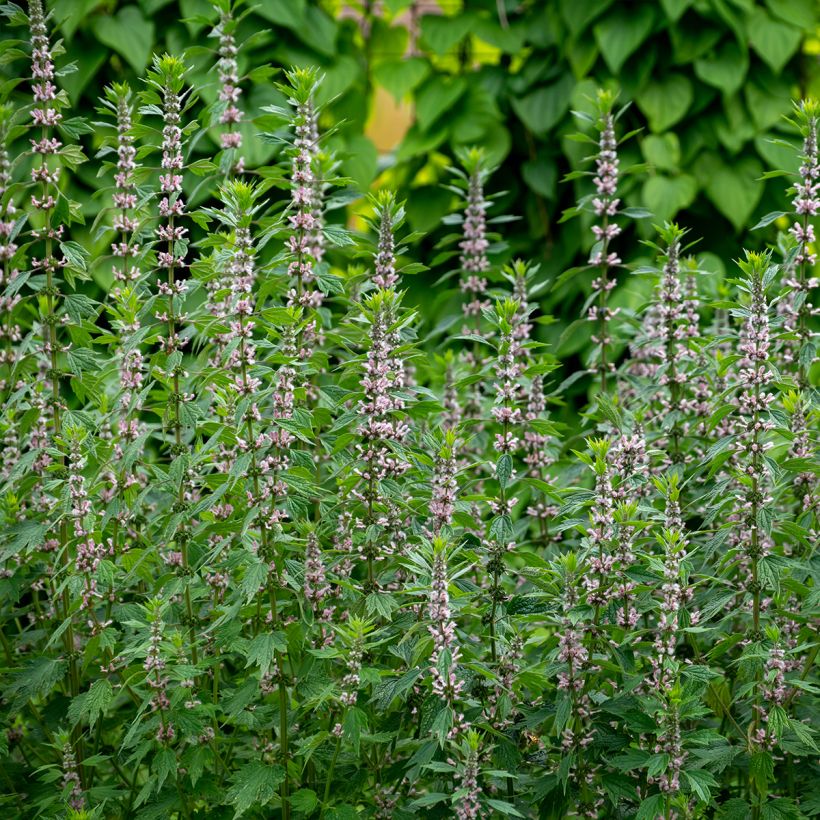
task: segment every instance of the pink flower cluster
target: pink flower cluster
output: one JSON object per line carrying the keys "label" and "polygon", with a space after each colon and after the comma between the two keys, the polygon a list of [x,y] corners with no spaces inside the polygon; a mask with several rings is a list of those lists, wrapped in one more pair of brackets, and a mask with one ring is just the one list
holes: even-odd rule
{"label": "pink flower cluster", "polygon": [[228,129],[220,135],[222,149],[236,149],[241,147],[242,141],[241,133],[233,127],[242,120],[242,113],[237,104],[242,94],[240,86],[237,59],[237,48],[233,31],[235,24],[230,12],[222,11],[219,22],[210,35],[219,39],[217,69],[220,85],[218,101],[224,106],[220,116],[220,123],[228,125]]}

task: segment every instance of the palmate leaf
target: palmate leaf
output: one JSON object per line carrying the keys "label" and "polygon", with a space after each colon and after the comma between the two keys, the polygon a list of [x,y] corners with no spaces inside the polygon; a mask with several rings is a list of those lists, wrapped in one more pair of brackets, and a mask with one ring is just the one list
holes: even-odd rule
{"label": "palmate leaf", "polygon": [[12,711],[19,711],[31,700],[46,697],[63,677],[67,667],[67,662],[61,659],[55,659],[44,657],[39,657],[30,661],[24,669],[14,676],[11,683],[3,689],[3,696],[9,703]]}
{"label": "palmate leaf", "polygon": [[250,761],[242,766],[234,780],[234,784],[228,791],[226,797],[228,803],[235,807],[234,819],[240,817],[255,806],[265,807],[276,795],[280,785],[284,780],[285,773],[283,767],[278,765],[269,766],[258,761]]}

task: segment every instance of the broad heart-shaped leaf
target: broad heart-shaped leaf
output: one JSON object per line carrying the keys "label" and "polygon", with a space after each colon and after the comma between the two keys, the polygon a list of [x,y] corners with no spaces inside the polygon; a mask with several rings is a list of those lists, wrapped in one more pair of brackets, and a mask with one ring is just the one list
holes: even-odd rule
{"label": "broad heart-shaped leaf", "polygon": [[663,132],[676,123],[685,115],[693,100],[693,90],[691,81],[683,75],[670,74],[663,79],[651,82],[636,98],[635,102],[648,119],[650,129],[657,133]]}
{"label": "broad heart-shaped leaf", "polygon": [[671,177],[660,175],[651,176],[644,184],[643,189],[644,204],[651,211],[656,221],[663,222],[670,220],[681,210],[691,205],[697,192],[697,182],[691,175],[684,174]]}
{"label": "broad heart-shaped leaf", "polygon": [[676,170],[680,161],[680,144],[677,136],[673,131],[662,135],[650,135],[641,140],[641,148],[647,162],[655,168],[661,170]]}
{"label": "broad heart-shaped leaf", "polygon": [[798,49],[801,39],[801,31],[793,26],[774,19],[768,12],[761,8],[757,8],[749,18],[747,26],[750,44],[765,62],[771,67],[774,72],[780,72],[785,65]]}
{"label": "broad heart-shaped leaf", "polygon": [[612,4],[614,0],[586,0],[582,4],[575,0],[559,0],[561,14],[572,34],[576,36],[588,28],[591,22]]}
{"label": "broad heart-shaped leaf", "polygon": [[809,29],[816,25],[820,8],[815,0],[765,0],[766,5],[774,16],[784,21],[803,29]]}
{"label": "broad heart-shaped leaf", "polygon": [[306,0],[266,0],[254,8],[260,15],[271,22],[294,30],[303,25],[306,5]]}
{"label": "broad heart-shaped leaf", "polygon": [[722,214],[730,221],[738,232],[744,227],[763,194],[763,186],[758,180],[762,172],[762,165],[755,159],[747,157],[730,164],[726,163],[713,155],[705,157],[698,167],[698,173],[701,177],[708,197]]}
{"label": "broad heart-shaped leaf", "polygon": [[454,48],[473,28],[475,20],[470,14],[462,13],[451,16],[438,14],[422,16],[420,25],[422,40],[424,44],[437,54],[442,55]]}
{"label": "broad heart-shaped leaf", "polygon": [[661,5],[668,18],[675,23],[692,4],[693,0],[661,0]]}
{"label": "broad heart-shaped leaf", "polygon": [[278,788],[284,779],[284,770],[280,765],[268,766],[258,761],[251,761],[240,769],[234,785],[227,791],[227,801],[235,806],[234,818],[238,818],[244,814],[253,806],[257,804],[264,806],[275,796]]}
{"label": "broad heart-shaped leaf", "polygon": [[136,6],[128,5],[123,8],[114,16],[101,16],[95,19],[93,26],[94,33],[101,42],[110,47],[126,59],[138,75],[146,69],[154,41],[154,23],[144,18]]}
{"label": "broad heart-shaped leaf", "polygon": [[456,77],[445,79],[437,77],[425,84],[416,97],[416,116],[419,127],[425,132],[446,112],[450,110],[465,92],[467,88],[467,81],[462,77]]}
{"label": "broad heart-shaped leaf", "polygon": [[430,69],[429,63],[421,57],[415,57],[406,59],[390,60],[378,63],[374,68],[373,73],[376,80],[382,86],[398,101],[415,88],[424,80],[429,73]]}
{"label": "broad heart-shaped leaf", "polygon": [[650,33],[655,17],[652,4],[641,4],[634,6],[618,3],[610,13],[594,27],[595,38],[607,65],[613,73],[619,72],[625,62],[647,38]]}
{"label": "broad heart-shaped leaf", "polygon": [[560,121],[569,108],[570,100],[574,84],[571,74],[565,73],[559,80],[551,85],[537,89],[520,98],[513,97],[511,101],[514,110],[525,125],[535,134],[540,136],[544,134]]}
{"label": "broad heart-shaped leaf", "polygon": [[728,40],[710,56],[699,59],[694,64],[695,75],[704,82],[720,89],[727,95],[731,95],[741,87],[749,67],[749,61],[748,52],[740,47],[736,41]]}

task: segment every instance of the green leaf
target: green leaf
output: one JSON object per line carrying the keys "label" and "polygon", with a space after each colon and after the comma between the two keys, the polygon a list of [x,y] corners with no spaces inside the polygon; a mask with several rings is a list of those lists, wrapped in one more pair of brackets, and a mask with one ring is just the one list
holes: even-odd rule
{"label": "green leaf", "polygon": [[802,35],[800,30],[789,24],[773,19],[769,13],[758,6],[747,20],[749,43],[774,72],[780,72],[799,47]]}
{"label": "green leaf", "polygon": [[107,677],[94,681],[88,692],[82,694],[73,699],[68,710],[68,718],[71,724],[75,725],[82,720],[87,720],[88,724],[93,727],[100,716],[109,707],[113,700],[113,688]]}
{"label": "green leaf", "polygon": [[276,651],[287,651],[287,644],[281,636],[275,633],[259,634],[249,642],[246,657],[246,667],[256,664],[260,669],[262,675],[267,674],[275,656]]}
{"label": "green leaf", "polygon": [[642,801],[635,816],[635,820],[655,820],[655,818],[664,814],[665,798],[664,794],[654,794]]}
{"label": "green leaf", "polygon": [[462,77],[447,78],[437,77],[433,81],[426,83],[419,93],[416,98],[416,116],[419,127],[425,132],[429,131],[431,127],[445,112],[449,112],[467,90],[466,80]]}
{"label": "green leaf", "polygon": [[745,226],[763,194],[764,186],[756,181],[762,171],[760,163],[754,159],[747,157],[731,164],[725,163],[713,157],[708,157],[698,168],[705,178],[705,188],[707,195],[717,208],[733,225],[738,232]]}
{"label": "green leaf", "polygon": [[302,788],[293,793],[290,798],[291,807],[294,811],[309,815],[317,807],[319,802],[316,792],[310,789]]}
{"label": "green leaf", "polygon": [[154,23],[146,20],[136,6],[129,5],[124,7],[114,16],[100,16],[95,18],[92,27],[97,38],[125,58],[137,74],[142,74],[147,66],[154,43]]}
{"label": "green leaf", "polygon": [[413,58],[389,60],[378,63],[373,70],[374,79],[382,86],[398,101],[419,85],[427,76],[430,72],[430,66],[427,60],[420,57]]}
{"label": "green leaf", "polygon": [[807,30],[816,25],[818,17],[818,6],[815,0],[765,0],[766,5],[774,16],[799,28]]}
{"label": "green leaf", "polygon": [[728,40],[712,55],[696,60],[694,64],[695,75],[704,82],[720,89],[728,96],[734,94],[742,85],[749,66],[748,52],[744,49],[734,40]]}
{"label": "green leaf", "polygon": [[648,119],[650,129],[655,133],[663,132],[676,123],[686,114],[693,100],[693,90],[691,81],[683,75],[677,74],[670,74],[665,77],[649,83],[643,91],[636,96],[635,100],[636,104]]}
{"label": "green leaf", "polygon": [[235,807],[234,819],[240,817],[255,805],[264,806],[276,796],[277,790],[284,779],[284,768],[278,765],[268,766],[258,761],[250,761],[239,770],[233,785],[228,791],[226,797],[228,802]]}
{"label": "green leaf", "polygon": [[760,219],[756,225],[751,230],[757,230],[767,226],[784,216],[789,215],[785,212],[779,211],[771,212]]}
{"label": "green leaf", "polygon": [[295,31],[303,27],[307,0],[265,0],[265,2],[258,5],[255,10],[263,17],[269,21]]}
{"label": "green leaf", "polygon": [[684,770],[683,774],[691,789],[703,803],[709,803],[711,799],[711,789],[719,790],[719,785],[712,774],[702,769],[696,769],[692,770]]}
{"label": "green leaf", "polygon": [[654,12],[651,4],[641,4],[636,7],[625,8],[621,3],[594,27],[595,39],[607,65],[612,72],[617,74],[625,62],[647,38],[652,28],[654,20]]}
{"label": "green leaf", "polygon": [[642,140],[641,147],[646,161],[657,169],[671,171],[677,170],[681,158],[679,141],[677,135],[671,132],[661,135],[649,135]]}
{"label": "green leaf", "polygon": [[40,657],[32,660],[12,681],[3,691],[3,698],[11,702],[6,707],[12,712],[19,711],[31,700],[43,697],[49,694],[56,684],[65,675],[66,661],[44,657]]}
{"label": "green leaf", "polygon": [[557,124],[569,109],[574,82],[570,74],[565,74],[554,84],[539,88],[529,93],[522,98],[512,97],[511,102],[513,109],[524,124],[536,135],[542,136]]}
{"label": "green leaf", "polygon": [[658,175],[650,177],[643,185],[643,199],[646,206],[660,222],[672,220],[679,211],[688,207],[694,201],[697,191],[697,183],[693,176],[687,174],[671,177]]}
{"label": "green leaf", "polygon": [[766,795],[768,790],[768,783],[773,779],[774,773],[774,764],[773,759],[770,753],[765,751],[760,751],[753,753],[750,757],[749,768],[750,776],[755,784],[758,793],[762,795]]}
{"label": "green leaf", "polygon": [[676,22],[692,4],[693,0],[661,0],[661,5],[670,21]]}
{"label": "green leaf", "polygon": [[454,49],[462,39],[472,31],[476,20],[469,14],[463,12],[452,16],[439,14],[431,14],[422,16],[420,26],[422,40],[434,53],[442,55]]}
{"label": "green leaf", "polygon": [[513,466],[511,454],[507,453],[504,453],[499,458],[496,465],[496,476],[502,491],[506,488],[512,473]]}

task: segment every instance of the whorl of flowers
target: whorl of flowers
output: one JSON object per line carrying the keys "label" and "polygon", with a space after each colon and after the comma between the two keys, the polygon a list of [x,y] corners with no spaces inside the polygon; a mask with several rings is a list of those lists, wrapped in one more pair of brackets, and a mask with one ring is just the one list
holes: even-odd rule
{"label": "whorl of flowers", "polygon": [[303,589],[306,600],[316,608],[330,592],[330,587],[326,579],[326,572],[319,540],[315,532],[308,534],[305,556]]}
{"label": "whorl of flowers", "polygon": [[150,703],[151,711],[159,713],[160,723],[155,736],[156,740],[161,743],[167,743],[173,740],[176,734],[173,722],[167,717],[166,713],[170,705],[168,693],[169,676],[165,674],[166,662],[162,655],[161,645],[162,641],[163,621],[157,613],[151,625],[149,645],[143,667],[146,674],[145,682],[152,691]]}
{"label": "whorl of flowers", "polygon": [[610,459],[610,442],[606,439],[589,439],[588,444],[592,452],[592,458],[587,459],[595,474],[594,498],[589,513],[590,523],[586,531],[589,554],[587,560],[588,572],[584,574],[583,584],[586,590],[588,604],[597,609],[607,606],[609,598],[608,582],[612,575],[616,558],[610,552],[615,535],[614,520],[614,511],[616,503]]}
{"label": "whorl of flowers", "polygon": [[[290,258],[288,272],[295,285],[288,292],[289,303],[315,309],[321,306],[323,299],[322,292],[312,287],[316,281],[313,233],[316,227],[315,201],[316,183],[314,165],[317,149],[317,137],[313,97],[319,80],[315,69],[296,69],[287,73],[289,85],[279,87],[287,96],[294,111],[291,123],[294,134],[291,155],[291,201],[288,219],[290,234],[287,241]],[[301,356],[306,357],[310,351],[300,351]]]}
{"label": "whorl of flowers", "polygon": [[[350,645],[347,651],[346,660],[347,670],[341,681],[341,689],[340,700],[343,706],[348,707],[356,705],[358,698],[358,692],[361,681],[361,670],[364,653],[364,638],[360,631],[356,629],[358,623],[352,622],[351,626],[355,631]],[[337,724],[337,730],[341,733],[341,726]]]}
{"label": "whorl of flowers", "polygon": [[[401,477],[409,468],[409,464],[391,448],[391,442],[401,443],[408,436],[410,428],[402,413],[406,404],[398,391],[403,386],[402,377],[401,358],[396,349],[398,338],[394,325],[397,321],[398,298],[394,292],[379,290],[366,299],[363,306],[369,321],[369,344],[360,379],[363,398],[356,408],[361,419],[357,431],[362,441],[355,446],[360,460],[355,470],[360,480],[359,485],[353,492],[354,497],[366,507],[368,524],[378,522],[388,530],[400,531],[394,527],[393,516],[377,517],[375,510],[380,506],[381,498],[379,484],[383,479]],[[369,582],[373,584],[373,561],[383,559],[392,549],[386,544],[379,545],[370,538],[364,550],[368,563]]]}
{"label": "whorl of flowers", "polygon": [[[479,737],[475,731],[470,731],[462,743],[464,758],[457,773],[458,785],[458,798],[455,804],[454,809],[457,820],[476,820],[486,815],[479,800],[482,792],[479,782],[480,769],[478,759]],[[450,760],[451,765],[455,765],[455,761]]]}
{"label": "whorl of flowers", "polygon": [[807,274],[813,270],[817,257],[812,248],[816,242],[815,229],[811,220],[820,213],[820,159],[818,155],[818,114],[820,107],[815,100],[804,100],[795,104],[796,120],[804,138],[799,173],[799,180],[794,184],[792,206],[797,218],[789,230],[796,244],[792,265],[786,265],[785,284],[793,290],[783,301],[780,311],[785,317],[784,330],[797,336],[796,340],[786,342],[783,353],[787,363],[795,363],[799,386],[803,387],[807,385],[808,371],[814,359],[809,344],[813,335],[809,325],[810,318],[815,312],[809,297],[812,289],[818,285],[818,279]]}
{"label": "whorl of flowers", "polygon": [[[235,127],[242,121],[242,111],[237,107],[242,94],[237,59],[238,50],[234,36],[236,22],[233,16],[230,2],[223,0],[214,5],[219,14],[219,21],[212,31],[210,36],[219,40],[218,50],[219,58],[216,65],[220,86],[218,98],[219,102],[219,123],[228,127],[219,135],[222,149],[239,149],[242,144],[242,135]],[[237,171],[242,172],[242,163],[240,159]]]}
{"label": "whorl of flowers", "polygon": [[[31,179],[35,189],[30,198],[31,206],[42,215],[42,226],[32,229],[32,238],[41,243],[42,256],[32,255],[29,261],[32,273],[46,273],[46,313],[42,316],[44,361],[39,365],[46,378],[38,381],[43,390],[51,390],[52,433],[60,434],[62,403],[59,388],[58,354],[64,349],[58,341],[57,327],[60,322],[57,313],[59,289],[54,277],[68,262],[56,251],[64,237],[65,225],[55,225],[52,221],[59,194],[60,167],[50,167],[48,157],[59,153],[63,145],[54,130],[62,120],[58,90],[55,84],[55,69],[44,9],[41,0],[32,0],[29,4],[29,21],[32,56],[31,68],[34,105],[31,110],[32,127],[41,129],[40,139],[30,139],[32,152],[38,159],[31,171]],[[32,445],[37,449],[40,437],[32,433]],[[40,399],[34,398],[35,403],[40,404]],[[42,463],[48,458],[44,453]]]}
{"label": "whorl of flowers", "polygon": [[[816,454],[810,433],[812,420],[816,421],[816,414],[809,406],[803,394],[791,391],[785,398],[784,403],[789,414],[790,429],[794,436],[789,451],[790,458],[809,460]],[[794,492],[798,502],[799,513],[806,513],[814,517],[815,523],[820,517],[820,498],[815,474],[810,471],[799,471],[793,480]]]}
{"label": "whorl of flowers", "polygon": [[[451,615],[448,587],[449,583],[446,554],[443,541],[436,539],[433,546],[434,552],[428,609],[430,622],[428,630],[433,640],[433,652],[430,659],[430,669],[433,692],[454,709],[464,685],[457,675],[457,670],[461,655],[456,636],[456,625]],[[463,725],[463,715],[454,713],[454,723],[453,732],[458,732]]]}
{"label": "whorl of flowers", "polygon": [[[10,373],[16,359],[15,346],[21,339],[21,331],[19,325],[15,323],[13,313],[20,300],[19,294],[6,295],[5,291],[19,275],[19,270],[13,266],[13,261],[18,249],[15,239],[17,218],[17,211],[8,189],[12,181],[8,139],[14,110],[10,105],[2,104],[0,108],[0,342],[3,346],[0,350],[0,369],[4,366]],[[0,381],[0,392],[10,387],[4,377]],[[11,465],[4,459],[2,469],[8,469]]]}
{"label": "whorl of flowers", "polygon": [[62,784],[63,790],[69,790],[68,803],[69,807],[77,812],[82,812],[85,808],[86,802],[79,775],[76,757],[70,743],[64,743],[62,751]]}
{"label": "whorl of flowers", "polygon": [[767,470],[763,456],[771,446],[766,434],[774,425],[767,417],[774,396],[768,388],[774,378],[769,366],[769,353],[771,344],[766,285],[771,272],[769,255],[747,252],[746,259],[739,264],[746,277],[745,289],[749,300],[746,318],[740,336],[739,351],[743,358],[739,361],[737,409],[737,430],[736,454],[744,479],[739,488],[740,515],[745,532],[743,549],[751,564],[748,587],[754,595],[754,628],[759,630],[759,611],[760,585],[756,568],[758,559],[764,554],[767,539],[759,528],[758,511],[772,501],[767,491]]}
{"label": "whorl of flowers", "polygon": [[[676,224],[667,224],[661,231],[661,237],[665,244],[662,273],[657,289],[658,324],[656,328],[657,351],[660,362],[658,383],[668,389],[661,398],[661,415],[669,413],[680,414],[682,407],[682,385],[687,381],[687,374],[682,365],[686,356],[686,344],[684,324],[684,313],[685,303],[681,279],[680,261],[681,241],[685,233]],[[676,422],[673,434],[673,458],[678,457],[679,441]]]}
{"label": "whorl of flowers", "polygon": [[397,295],[391,291],[377,291],[364,305],[370,316],[369,347],[360,382],[364,397],[358,408],[358,414],[364,418],[358,429],[359,435],[373,447],[362,448],[362,454],[369,465],[367,475],[362,474],[362,478],[380,480],[385,477],[398,475],[405,471],[406,465],[388,452],[381,442],[404,440],[409,430],[407,423],[396,414],[404,409],[404,400],[397,392],[397,377],[395,339],[392,326],[397,320],[396,310],[398,303]]}
{"label": "whorl of flowers", "polygon": [[[675,674],[669,663],[674,662],[681,624],[681,617],[686,604],[692,597],[693,591],[686,585],[682,565],[687,556],[688,539],[685,535],[679,500],[680,494],[678,473],[670,473],[668,477],[661,477],[654,480],[659,490],[666,498],[666,504],[664,525],[657,537],[664,551],[663,566],[663,582],[660,589],[659,610],[655,641],[656,657],[652,658],[653,672],[653,683],[661,692],[668,692],[675,683]],[[693,616],[692,623],[698,619]]]}
{"label": "whorl of flowers", "polygon": [[376,287],[388,290],[394,288],[399,281],[399,275],[396,269],[396,258],[395,254],[396,246],[395,231],[404,216],[403,204],[397,202],[393,191],[384,188],[371,198],[378,223],[378,241],[374,261],[374,267],[372,280]]}
{"label": "whorl of flowers", "polygon": [[592,208],[597,220],[592,229],[595,240],[589,260],[591,266],[598,269],[598,274],[592,283],[592,299],[596,302],[588,310],[587,316],[590,322],[598,324],[592,338],[599,350],[599,358],[596,368],[600,378],[602,389],[606,389],[608,376],[614,371],[614,365],[608,358],[609,348],[612,342],[610,335],[610,321],[618,311],[607,306],[609,295],[616,285],[616,281],[610,278],[610,271],[621,263],[620,256],[610,250],[610,241],[620,234],[621,228],[611,220],[617,214],[620,201],[617,195],[619,172],[619,162],[613,112],[614,97],[611,93],[600,91],[598,97],[598,117],[596,125],[599,132],[598,152],[595,158],[596,169],[593,178],[595,192],[591,200]]}
{"label": "whorl of flowers", "polygon": [[494,386],[496,394],[492,414],[497,423],[502,424],[502,432],[495,435],[495,450],[500,453],[512,453],[516,451],[521,438],[509,428],[521,424],[523,416],[519,405],[522,388],[521,378],[524,370],[524,355],[516,330],[519,320],[517,302],[508,299],[496,303],[499,336],[498,351],[495,366],[496,382]]}
{"label": "whorl of flowers", "polygon": [[456,439],[454,431],[446,429],[443,441],[437,451],[434,462],[430,508],[430,529],[433,535],[438,536],[444,528],[452,525],[453,516],[458,489],[458,482],[456,477],[458,468],[456,456]]}
{"label": "whorl of flowers", "polygon": [[463,275],[460,284],[461,290],[468,300],[462,307],[466,323],[462,333],[481,335],[481,313],[491,305],[485,297],[488,282],[484,275],[490,267],[487,251],[490,245],[487,237],[486,214],[489,204],[484,195],[484,184],[490,172],[486,156],[481,148],[471,148],[460,155],[467,182],[466,204],[463,216],[462,233],[463,237],[459,244],[460,253],[459,262]]}

